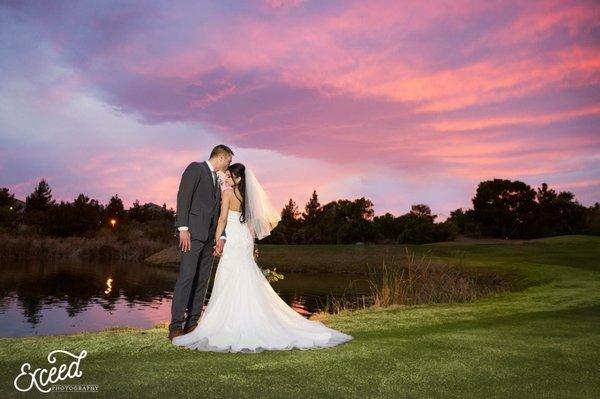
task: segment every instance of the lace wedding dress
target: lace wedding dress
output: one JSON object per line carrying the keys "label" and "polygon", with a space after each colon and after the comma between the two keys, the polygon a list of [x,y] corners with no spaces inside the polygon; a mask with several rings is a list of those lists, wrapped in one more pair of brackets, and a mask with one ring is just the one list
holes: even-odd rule
{"label": "lace wedding dress", "polygon": [[255,353],[267,350],[289,350],[295,348],[302,350],[331,347],[353,339],[353,337],[328,327],[318,321],[309,320],[300,315],[285,303],[274,290],[256,263],[253,256],[254,240],[249,228],[239,220],[240,212],[229,210],[226,228],[227,239],[218,266],[210,299],[196,329],[189,333],[174,338],[172,343],[178,346],[205,351]]}

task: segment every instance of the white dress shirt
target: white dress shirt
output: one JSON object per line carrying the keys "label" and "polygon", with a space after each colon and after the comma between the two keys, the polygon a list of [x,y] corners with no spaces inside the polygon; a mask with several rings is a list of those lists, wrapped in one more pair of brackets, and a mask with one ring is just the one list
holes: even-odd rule
{"label": "white dress shirt", "polygon": [[[213,184],[217,185],[219,186],[215,188],[220,190],[220,185],[217,177],[217,181],[215,181],[215,179],[216,175],[217,176],[214,168],[210,161],[207,160],[206,162],[211,172],[211,175],[213,180]],[[188,230],[188,226],[181,226],[177,228],[180,231],[184,231]],[[220,239],[226,240],[226,236],[222,235]]]}

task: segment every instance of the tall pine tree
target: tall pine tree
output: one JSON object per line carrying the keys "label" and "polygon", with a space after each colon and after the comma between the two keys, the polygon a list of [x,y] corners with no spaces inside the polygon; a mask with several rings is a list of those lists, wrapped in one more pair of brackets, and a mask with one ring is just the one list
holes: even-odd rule
{"label": "tall pine tree", "polygon": [[323,242],[323,234],[320,225],[320,217],[323,212],[323,208],[319,202],[316,190],[314,190],[312,195],[305,207],[305,210],[302,214],[302,226],[297,232],[295,241],[302,242],[308,244],[317,244]]}
{"label": "tall pine tree", "polygon": [[290,198],[289,202],[285,205],[281,213],[281,219],[282,219],[280,223],[283,223],[289,226],[297,227],[300,221],[299,219],[300,213],[297,206],[295,202]]}
{"label": "tall pine tree", "polygon": [[51,189],[45,179],[42,179],[35,188],[33,193],[26,197],[26,209],[30,210],[45,211],[51,208],[55,203],[52,197]]}
{"label": "tall pine tree", "polygon": [[42,179],[31,194],[26,197],[26,201],[25,210],[23,216],[23,220],[26,225],[33,226],[40,232],[46,230],[50,219],[49,216],[51,209],[55,206],[55,202],[52,198],[51,189],[45,179]]}
{"label": "tall pine tree", "polygon": [[305,207],[305,211],[302,215],[304,222],[309,224],[314,223],[317,219],[321,211],[321,204],[319,203],[318,196],[316,190],[314,190],[312,195]]}

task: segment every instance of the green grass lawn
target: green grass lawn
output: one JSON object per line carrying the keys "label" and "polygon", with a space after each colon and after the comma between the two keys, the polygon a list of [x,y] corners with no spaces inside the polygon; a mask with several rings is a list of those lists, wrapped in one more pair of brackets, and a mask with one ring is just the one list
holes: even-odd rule
{"label": "green grass lawn", "polygon": [[[64,349],[78,354],[84,348],[89,354],[82,361],[83,377],[64,382],[70,384],[98,384],[99,390],[95,397],[152,397],[295,398],[439,398],[596,398],[600,388],[600,237],[565,236],[530,241],[467,243],[444,243],[410,247],[415,253],[432,255],[437,262],[489,268],[500,272],[520,288],[474,302],[349,311],[329,317],[324,323],[354,336],[355,340],[334,348],[307,351],[265,352],[258,354],[222,354],[191,351],[172,346],[166,338],[166,328],[113,330],[62,336],[0,339],[0,397],[20,397],[11,384],[22,363],[29,362],[35,367],[49,367],[46,357],[51,350]],[[262,246],[261,257],[262,266],[274,265],[283,271],[301,267],[316,270],[327,268],[357,272],[367,264],[380,264],[384,258],[402,257],[405,249],[399,246],[309,246],[282,247]]]}

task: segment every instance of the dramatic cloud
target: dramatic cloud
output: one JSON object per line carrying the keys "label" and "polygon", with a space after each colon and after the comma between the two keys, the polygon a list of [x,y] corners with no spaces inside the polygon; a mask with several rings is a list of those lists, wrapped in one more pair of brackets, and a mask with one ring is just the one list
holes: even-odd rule
{"label": "dramatic cloud", "polygon": [[4,2],[0,9],[0,106],[0,182],[24,197],[41,177],[47,177],[58,196],[70,199],[82,191],[102,200],[117,192],[129,202],[137,199],[173,205],[179,175],[189,161],[203,158],[211,146],[221,141],[232,145],[239,161],[255,166],[279,206],[291,197],[302,203],[315,188],[324,200],[365,196],[375,201],[377,212],[405,213],[413,203],[424,202],[444,218],[453,208],[468,207],[478,181],[495,177],[521,180],[536,187],[545,181],[552,187],[573,192],[584,205],[600,200],[600,42],[600,6],[595,2],[517,2],[497,1],[409,2],[383,1],[355,2],[281,1],[241,2],[105,2]]}

